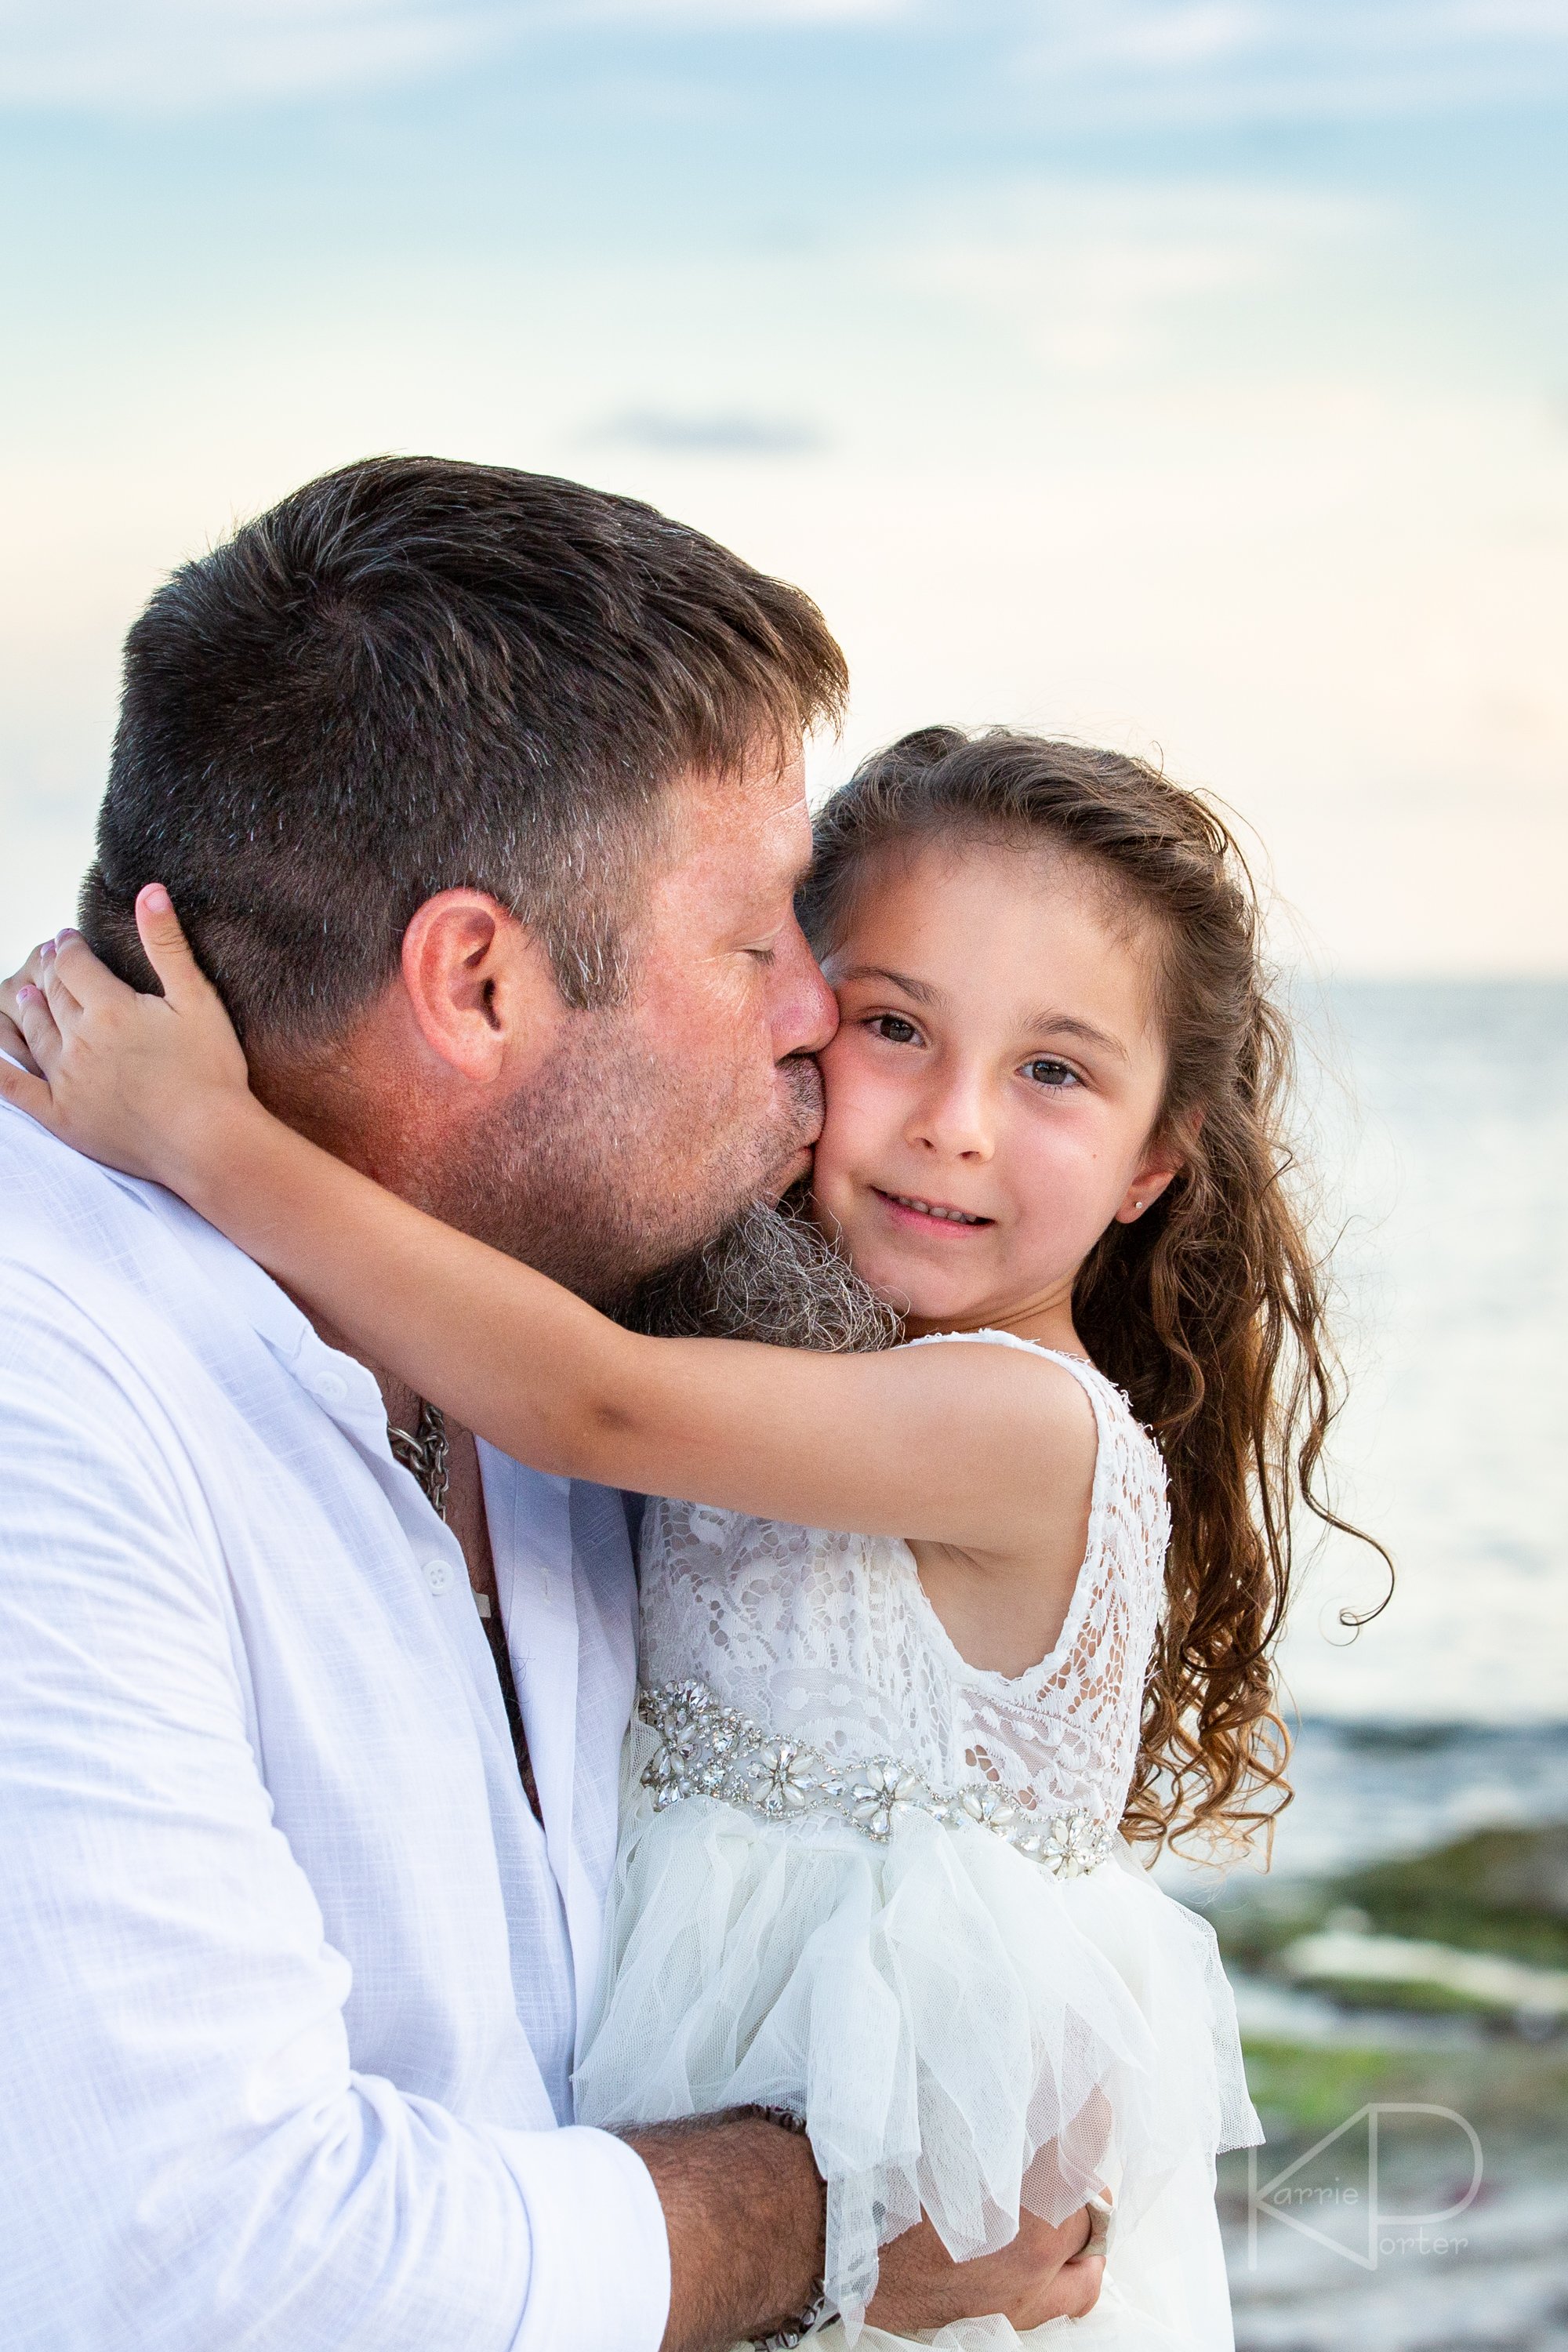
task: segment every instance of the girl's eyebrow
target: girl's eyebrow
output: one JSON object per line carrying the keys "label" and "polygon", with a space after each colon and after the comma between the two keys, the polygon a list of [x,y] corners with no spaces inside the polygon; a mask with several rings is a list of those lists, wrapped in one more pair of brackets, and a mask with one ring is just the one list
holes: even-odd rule
{"label": "girl's eyebrow", "polygon": [[942,992],[930,983],[885,967],[858,965],[848,969],[842,974],[842,981],[875,980],[888,982],[920,1004],[930,1006],[940,1003]]}
{"label": "girl's eyebrow", "polygon": [[1114,1035],[1079,1019],[1054,1013],[1044,1013],[1037,1015],[1027,1025],[1031,1034],[1067,1035],[1101,1048],[1124,1063],[1130,1058],[1127,1046]]}

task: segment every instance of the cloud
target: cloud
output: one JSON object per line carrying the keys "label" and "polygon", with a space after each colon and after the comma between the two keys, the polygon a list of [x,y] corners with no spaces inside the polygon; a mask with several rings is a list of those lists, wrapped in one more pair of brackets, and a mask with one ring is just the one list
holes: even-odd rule
{"label": "cloud", "polygon": [[406,80],[419,73],[459,64],[493,40],[493,17],[485,9],[439,5],[439,0],[10,0],[0,7],[0,101],[15,107],[178,111],[204,103],[306,95],[342,86]]}
{"label": "cloud", "polygon": [[826,436],[808,419],[763,415],[741,411],[700,415],[655,410],[629,410],[606,420],[584,437],[595,443],[660,456],[687,455],[770,458],[816,453],[826,447]]}
{"label": "cloud", "polygon": [[0,0],[0,107],[127,112],[186,112],[210,105],[310,96],[336,89],[406,82],[426,73],[456,70],[483,55],[502,52],[530,33],[639,22],[651,26],[818,24],[898,14],[901,0]]}
{"label": "cloud", "polygon": [[178,112],[393,83],[460,70],[484,56],[502,56],[538,32],[597,36],[612,27],[724,32],[794,26],[804,33],[878,23],[896,40],[904,26],[940,45],[956,38],[994,57],[1030,110],[1068,109],[1074,121],[1182,119],[1221,121],[1426,110],[1506,101],[1568,83],[1568,0],[0,0],[0,107]]}
{"label": "cloud", "polygon": [[1090,11],[1069,0],[1044,0],[1018,49],[1016,65],[1026,88],[1078,121],[1179,120],[1216,122],[1409,112],[1502,103],[1568,86],[1568,0],[1102,0]]}
{"label": "cloud", "polygon": [[1189,332],[1194,311],[1256,310],[1260,299],[1296,286],[1321,257],[1338,265],[1350,246],[1361,247],[1397,226],[1397,208],[1361,198],[1285,190],[1243,183],[1086,184],[1062,181],[1019,184],[933,215],[906,217],[902,239],[881,257],[884,268],[925,303],[934,299],[984,314],[1048,367],[1070,376],[1103,375],[1160,354]]}

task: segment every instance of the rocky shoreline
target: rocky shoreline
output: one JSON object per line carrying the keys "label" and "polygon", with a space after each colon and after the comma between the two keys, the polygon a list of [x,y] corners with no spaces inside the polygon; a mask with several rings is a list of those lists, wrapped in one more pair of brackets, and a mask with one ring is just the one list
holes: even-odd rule
{"label": "rocky shoreline", "polygon": [[1568,1823],[1476,1832],[1423,1854],[1374,1861],[1330,1875],[1233,1880],[1207,1906],[1237,1989],[1253,2095],[1268,2137],[1265,2149],[1223,2161],[1220,2203],[1231,2263],[1239,2352],[1568,2352]]}

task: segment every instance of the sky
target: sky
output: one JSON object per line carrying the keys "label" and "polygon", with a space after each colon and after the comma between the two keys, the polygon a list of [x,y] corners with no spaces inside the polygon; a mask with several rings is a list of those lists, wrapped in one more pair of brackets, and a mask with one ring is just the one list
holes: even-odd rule
{"label": "sky", "polygon": [[427,450],[571,475],[652,499],[813,593],[849,653],[855,697],[844,738],[813,753],[819,789],[872,744],[930,720],[1019,723],[1139,750],[1236,809],[1278,901],[1280,951],[1326,973],[1568,973],[1561,882],[1568,830],[1568,0],[0,0],[0,963],[70,916],[113,728],[121,636],[160,578],[303,478],[374,449]]}

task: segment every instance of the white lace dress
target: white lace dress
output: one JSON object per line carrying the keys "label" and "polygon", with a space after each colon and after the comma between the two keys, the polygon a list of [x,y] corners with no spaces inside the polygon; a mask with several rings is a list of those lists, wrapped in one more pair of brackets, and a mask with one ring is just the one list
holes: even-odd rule
{"label": "white lace dress", "polygon": [[[803,2114],[828,2193],[826,2288],[843,2317],[816,2342],[858,2341],[868,2352],[902,2341],[861,2324],[882,2243],[927,2213],[957,2259],[995,2250],[1016,2232],[1020,2205],[1059,2221],[1104,2185],[1116,2210],[1101,2302],[1089,2320],[1055,2323],[1025,2340],[1219,2352],[1233,2341],[1213,2194],[1215,2151],[1260,2137],[1245,2088],[1233,2007],[1207,1925],[1158,1891],[1116,1834],[1135,1759],[1142,1695],[1162,1592],[1168,1521],[1162,1461],[1119,1391],[1080,1358],[1052,1354],[1088,1391],[1100,1437],[1086,1556],[1057,1648],[1016,1679],[968,1665],[946,1635],[904,1542],[823,1532],[672,1501],[650,1505],[642,1539],[642,1695],[631,1738],[605,1988],[575,2084],[582,2121],[622,2126],[760,2102]],[[993,2319],[943,2331],[939,2345],[997,2352],[1022,2340]],[[1004,1333],[971,1339],[1026,1347]]]}

